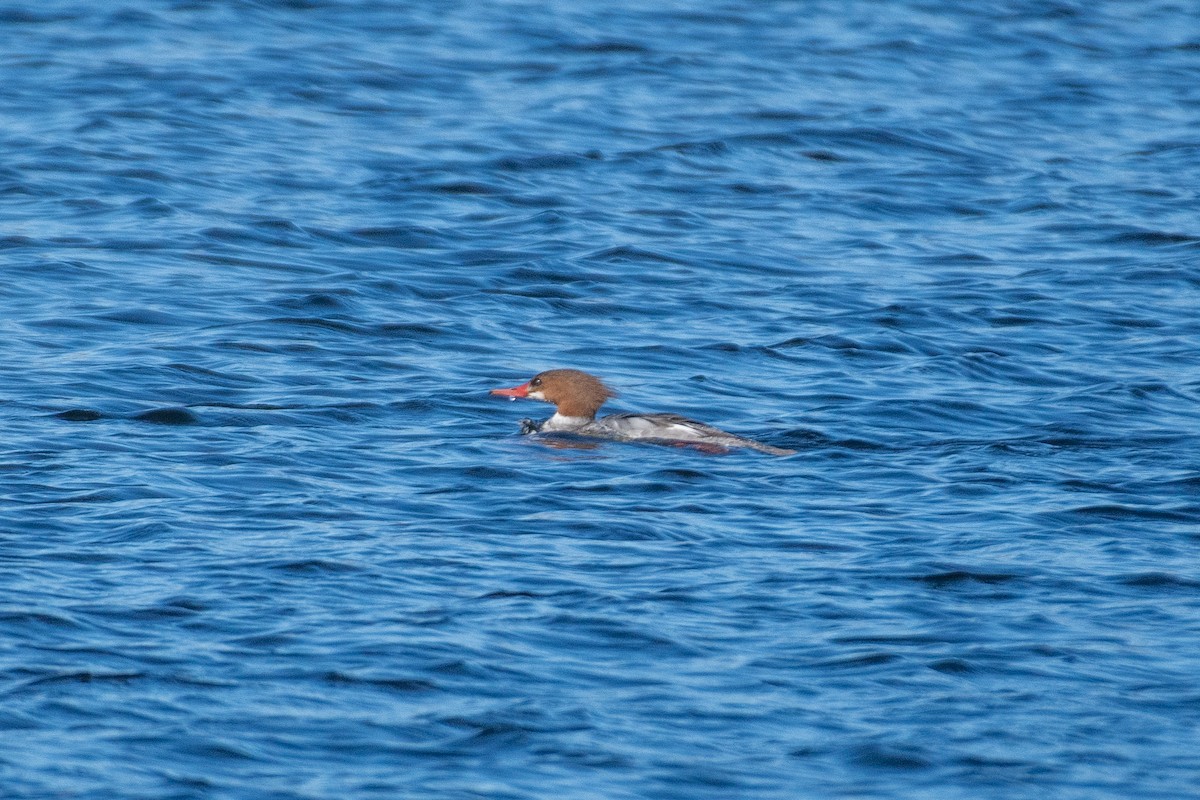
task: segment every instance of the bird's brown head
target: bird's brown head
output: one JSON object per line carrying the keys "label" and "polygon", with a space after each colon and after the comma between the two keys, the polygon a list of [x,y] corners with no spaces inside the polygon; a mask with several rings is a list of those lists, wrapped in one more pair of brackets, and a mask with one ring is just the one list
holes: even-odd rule
{"label": "bird's brown head", "polygon": [[558,414],[570,417],[592,418],[603,404],[617,393],[605,385],[599,378],[575,369],[553,369],[539,373],[526,383],[510,389],[493,389],[490,394],[515,398],[535,399],[554,404]]}

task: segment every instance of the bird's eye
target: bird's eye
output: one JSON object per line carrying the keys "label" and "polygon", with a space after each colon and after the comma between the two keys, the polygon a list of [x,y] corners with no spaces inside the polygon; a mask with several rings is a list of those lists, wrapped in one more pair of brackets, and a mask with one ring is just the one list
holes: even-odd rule
{"label": "bird's eye", "polygon": [[530,383],[530,388],[538,388],[541,384],[541,380],[538,378],[534,378]]}

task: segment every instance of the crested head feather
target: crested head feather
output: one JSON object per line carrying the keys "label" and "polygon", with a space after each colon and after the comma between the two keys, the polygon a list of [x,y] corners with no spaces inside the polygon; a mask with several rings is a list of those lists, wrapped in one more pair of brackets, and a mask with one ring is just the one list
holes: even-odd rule
{"label": "crested head feather", "polygon": [[576,369],[552,369],[540,373],[531,380],[531,388],[541,392],[546,401],[556,405],[558,414],[562,416],[592,418],[603,404],[610,398],[617,397],[617,393],[596,377]]}

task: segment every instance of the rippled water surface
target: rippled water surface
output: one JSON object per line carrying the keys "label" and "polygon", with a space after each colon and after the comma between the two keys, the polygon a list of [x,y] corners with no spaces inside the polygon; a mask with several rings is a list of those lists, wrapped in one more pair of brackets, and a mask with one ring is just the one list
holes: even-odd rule
{"label": "rippled water surface", "polygon": [[[1195,798],[1200,747],[1200,10],[1188,2],[485,2],[50,2],[0,2],[0,692],[0,794],[7,798],[986,798]],[[486,394],[560,365],[594,371],[622,392],[612,410],[676,411],[798,453],[787,458],[624,444],[566,449],[518,435],[518,419],[551,410]]]}

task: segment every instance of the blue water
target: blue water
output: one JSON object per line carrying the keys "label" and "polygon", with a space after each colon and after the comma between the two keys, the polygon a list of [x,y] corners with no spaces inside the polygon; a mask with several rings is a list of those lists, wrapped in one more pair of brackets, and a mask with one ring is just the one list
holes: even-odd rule
{"label": "blue water", "polygon": [[[1184,798],[1200,794],[1200,9],[1170,0],[1108,2],[491,2],[57,0],[0,3],[0,790],[3,798],[498,798]],[[487,396],[551,366],[588,369],[622,392],[612,411],[675,411],[799,453],[781,458],[623,444],[564,450],[518,435],[518,419],[552,409]]]}

